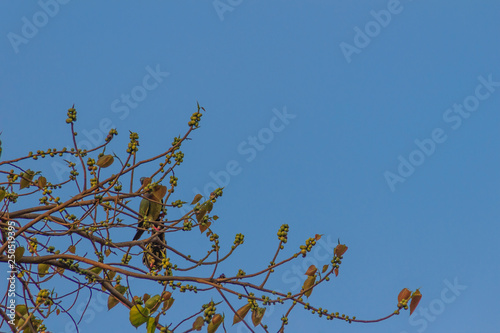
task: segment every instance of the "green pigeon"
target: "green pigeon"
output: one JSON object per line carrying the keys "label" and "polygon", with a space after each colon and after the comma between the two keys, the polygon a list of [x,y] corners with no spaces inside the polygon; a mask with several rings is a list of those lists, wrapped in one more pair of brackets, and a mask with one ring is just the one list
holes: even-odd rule
{"label": "green pigeon", "polygon": [[[134,241],[139,239],[145,231],[144,227],[146,221],[157,221],[161,213],[162,209],[162,204],[155,202],[156,201],[159,201],[152,193],[149,193],[143,196],[145,197],[141,200],[139,210],[138,229],[133,239]],[[141,177],[141,183],[145,180]],[[163,204],[163,199],[161,201]],[[156,200],[152,201],[151,200]]]}

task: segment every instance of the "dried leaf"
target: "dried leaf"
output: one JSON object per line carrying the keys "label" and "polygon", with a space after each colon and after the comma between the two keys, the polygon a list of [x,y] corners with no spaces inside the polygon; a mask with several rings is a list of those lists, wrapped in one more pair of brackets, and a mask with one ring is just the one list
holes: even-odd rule
{"label": "dried leaf", "polygon": [[191,205],[198,203],[203,197],[201,194],[196,194],[191,203]]}
{"label": "dried leaf", "polygon": [[215,314],[212,318],[212,319],[207,328],[207,333],[212,333],[216,332],[216,331],[225,318],[219,314]]}
{"label": "dried leaf", "polygon": [[47,182],[46,178],[42,176],[40,176],[37,181],[37,186],[40,188],[42,188],[46,186]]}
{"label": "dried leaf", "polygon": [[317,269],[315,265],[311,265],[305,273],[305,275],[312,276],[316,275]]}
{"label": "dried leaf", "polygon": [[234,316],[233,321],[233,325],[242,321],[248,313],[251,308],[251,304],[249,303],[248,303],[244,305],[244,306],[237,310],[237,311]]}
{"label": "dried leaf", "polygon": [[96,163],[96,165],[102,168],[106,168],[110,166],[111,166],[114,161],[114,157],[111,155],[104,155],[100,157]]}
{"label": "dried leaf", "polygon": [[157,185],[154,190],[153,193],[154,198],[156,198],[156,201],[161,201],[166,194],[167,192],[167,187],[162,185]]}
{"label": "dried leaf", "polygon": [[171,292],[165,291],[164,293],[163,291],[161,298],[162,296],[162,300],[167,300],[171,298]]}
{"label": "dried leaf", "polygon": [[76,250],[76,246],[74,245],[72,245],[68,247],[68,251],[73,254],[75,254]]}
{"label": "dried leaf", "polygon": [[338,276],[339,273],[339,269],[337,268],[334,269],[335,276]]}
{"label": "dried leaf", "polygon": [[202,233],[208,229],[210,227],[211,223],[212,222],[205,222],[204,225],[200,224],[199,226],[201,233]]}
{"label": "dried leaf", "polygon": [[315,240],[320,240],[322,236],[323,235],[317,234],[315,236]]}
{"label": "dried leaf", "polygon": [[192,328],[197,331],[201,331],[202,327],[203,327],[205,322],[204,321],[203,317],[200,316],[199,315],[193,323],[193,327]]}
{"label": "dried leaf", "polygon": [[255,310],[252,310],[252,322],[255,327],[259,325],[261,322],[264,316],[266,309],[267,308],[259,308]]}
{"label": "dried leaf", "polygon": [[165,311],[169,309],[170,309],[173,304],[175,300],[174,298],[169,298],[169,299],[164,301],[163,304],[162,310],[163,309]]}
{"label": "dried leaf", "polygon": [[[313,286],[315,282],[316,276],[308,276],[306,280],[303,285],[302,289],[303,291],[308,289],[312,287]],[[310,289],[303,294],[307,297],[309,297],[311,294],[313,289]]]}
{"label": "dried leaf", "polygon": [[0,201],[4,199],[5,198],[6,192],[4,188],[0,188]]}
{"label": "dried leaf", "polygon": [[419,290],[418,288],[413,294],[411,297],[410,308],[410,317],[418,305],[422,297],[422,295]]}
{"label": "dried leaf", "polygon": [[104,253],[107,258],[111,253],[111,250],[109,248],[107,249],[106,249]]}

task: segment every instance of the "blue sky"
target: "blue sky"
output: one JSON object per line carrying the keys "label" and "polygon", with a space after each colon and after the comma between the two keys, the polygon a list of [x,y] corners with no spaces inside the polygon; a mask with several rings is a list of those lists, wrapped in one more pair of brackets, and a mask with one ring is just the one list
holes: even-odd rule
{"label": "blue sky", "polygon": [[[195,111],[196,100],[208,110],[185,149],[185,161],[179,170],[179,197],[190,198],[218,179],[226,188],[214,211],[220,218],[216,231],[229,244],[240,231],[247,239],[232,263],[249,271],[266,266],[276,246],[276,233],[282,223],[290,224],[288,255],[316,233],[323,234],[325,254],[339,239],[349,246],[338,277],[311,294],[310,303],[365,319],[380,318],[394,311],[401,288],[420,289],[424,297],[410,321],[407,312],[380,324],[351,324],[325,320],[300,309],[294,309],[287,332],[345,332],[493,332],[500,326],[495,295],[500,292],[499,240],[499,166],[500,83],[499,2],[438,1],[250,1],[240,0],[161,2],[140,5],[130,1],[43,1],[0,3],[0,128],[4,159],[14,158],[31,150],[59,147],[70,142],[69,131],[64,121],[67,108],[76,103],[80,139],[91,145],[103,139],[104,128],[117,127],[119,134],[113,148],[119,153],[128,140],[128,130],[139,132],[141,140],[140,158],[149,156],[169,145],[173,137],[185,132],[189,116]],[[97,299],[91,316],[80,325],[80,332],[115,331],[133,332],[123,311],[116,308],[107,313]],[[303,276],[305,263],[298,260],[273,276],[276,288],[291,290]],[[51,161],[43,161],[46,178],[68,177]],[[266,318],[273,332],[284,310],[277,309]],[[69,332],[64,319],[49,325],[55,333]],[[329,261],[320,250],[307,263],[325,264]],[[222,177],[229,163],[234,175]],[[230,332],[246,332],[246,328],[234,326]]]}

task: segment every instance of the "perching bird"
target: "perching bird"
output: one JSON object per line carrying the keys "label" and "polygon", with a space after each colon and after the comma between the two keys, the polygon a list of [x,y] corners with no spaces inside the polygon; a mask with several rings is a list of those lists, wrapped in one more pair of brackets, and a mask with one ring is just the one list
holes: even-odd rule
{"label": "perching bird", "polygon": [[[154,201],[159,201],[152,193],[147,193],[141,201],[139,209],[138,229],[133,239],[134,241],[139,239],[145,231],[145,222],[150,221],[157,221],[161,213],[162,209],[162,204]],[[141,178],[141,184],[143,183],[145,178]],[[147,199],[155,200],[151,201]]]}

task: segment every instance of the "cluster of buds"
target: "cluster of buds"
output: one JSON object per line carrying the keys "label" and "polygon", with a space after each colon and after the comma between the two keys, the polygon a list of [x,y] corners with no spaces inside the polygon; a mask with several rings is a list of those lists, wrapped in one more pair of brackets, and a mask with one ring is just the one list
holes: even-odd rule
{"label": "cluster of buds", "polygon": [[97,170],[97,165],[95,165],[95,161],[94,159],[89,157],[87,161],[88,170],[92,172],[93,171]]}
{"label": "cluster of buds", "polygon": [[278,237],[281,242],[286,243],[287,241],[287,237],[289,229],[289,228],[288,224],[282,224],[277,234]]}
{"label": "cluster of buds", "polygon": [[76,114],[77,116],[76,110],[73,105],[70,109],[69,108],[67,114],[68,118],[66,119],[66,123],[72,123],[76,121]]}
{"label": "cluster of buds", "polygon": [[209,302],[211,303],[205,304],[201,307],[204,309],[204,321],[207,323],[209,323],[214,315],[216,311],[216,307],[214,302],[213,301]]}
{"label": "cluster of buds", "polygon": [[43,290],[40,290],[36,298],[36,302],[37,306],[39,304],[49,305],[53,304],[52,300],[49,297],[50,292],[46,289],[41,289]]}
{"label": "cluster of buds", "polygon": [[118,135],[118,133],[116,129],[111,129],[108,134],[106,138],[105,139],[106,142],[108,142],[114,137],[112,136]]}
{"label": "cluster of buds", "polygon": [[38,243],[37,238],[33,237],[29,239],[29,252],[32,253],[36,253],[37,251]]}
{"label": "cluster of buds", "polygon": [[179,164],[183,162],[184,155],[185,154],[180,151],[176,153],[175,153],[174,157],[175,161]]}
{"label": "cluster of buds", "polygon": [[213,199],[215,199],[222,196],[223,194],[223,188],[218,188],[210,194],[210,198]]}
{"label": "cluster of buds", "polygon": [[175,201],[174,201],[170,204],[174,207],[176,207],[181,208],[185,202],[184,202],[181,200],[177,200]]}
{"label": "cluster of buds", "polygon": [[138,142],[139,136],[138,134],[134,132],[130,132],[130,141],[128,145],[127,152],[127,153],[134,154],[138,151],[139,141]]}
{"label": "cluster of buds", "polygon": [[236,246],[240,245],[244,243],[244,235],[240,233],[239,233],[235,235],[234,245]]}
{"label": "cluster of buds", "polygon": [[196,128],[200,127],[199,126],[199,122],[201,119],[202,115],[200,111],[200,107],[198,104],[198,111],[192,114],[192,115],[189,122],[188,123],[189,126],[193,126]]}
{"label": "cluster of buds", "polygon": [[311,251],[314,245],[316,245],[316,239],[314,238],[308,238],[305,245],[301,245],[300,248],[301,251],[300,252],[304,258],[306,255],[306,253]]}
{"label": "cluster of buds", "polygon": [[179,137],[174,137],[174,139],[172,143],[172,147],[176,147],[174,149],[174,151],[179,149],[180,147],[180,142],[183,140]]}
{"label": "cluster of buds", "polygon": [[192,230],[192,226],[193,224],[190,220],[186,219],[185,219],[183,223],[183,231],[188,231]]}

